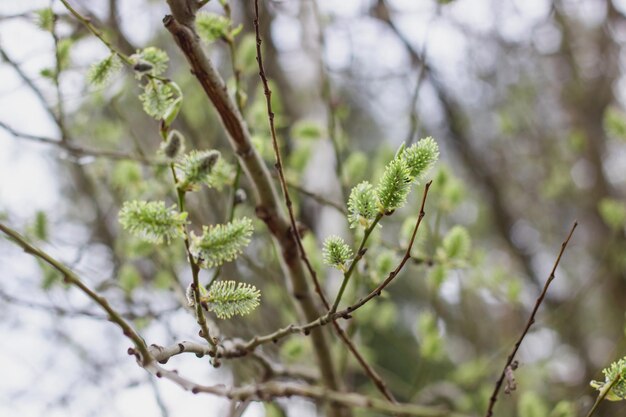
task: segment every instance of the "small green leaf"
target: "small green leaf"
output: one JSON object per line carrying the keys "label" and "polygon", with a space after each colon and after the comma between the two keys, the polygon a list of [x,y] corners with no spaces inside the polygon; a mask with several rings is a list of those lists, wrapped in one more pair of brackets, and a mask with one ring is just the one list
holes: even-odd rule
{"label": "small green leaf", "polygon": [[187,154],[176,164],[176,168],[178,175],[178,181],[177,185],[179,189],[186,191],[193,191],[198,189],[202,184],[209,185],[212,172],[217,163],[220,158],[220,153],[215,150],[210,150],[200,151],[194,150]]}
{"label": "small green leaf", "polygon": [[456,225],[447,233],[443,240],[442,244],[445,255],[447,259],[464,260],[469,256],[471,245],[471,239],[467,230],[463,226]]}
{"label": "small green leaf", "polygon": [[521,394],[521,397],[518,403],[518,413],[519,417],[544,417],[548,414],[548,410],[546,405],[542,398],[536,393],[532,391],[526,391]]}
{"label": "small green leaf", "polygon": [[603,369],[602,373],[603,373],[605,377],[604,381],[591,381],[590,385],[599,391],[601,396],[606,389],[609,389],[608,393],[605,398],[611,401],[618,401],[626,399],[626,356],[615,362],[614,362],[607,368]]}
{"label": "small green leaf", "polygon": [[234,281],[217,281],[211,287],[206,296],[202,297],[202,302],[206,302],[209,310],[215,312],[218,318],[223,319],[228,319],[235,315],[245,316],[255,309],[259,304],[260,292],[253,285]]}
{"label": "small green leaf", "polygon": [[378,208],[381,213],[389,213],[403,206],[406,202],[411,186],[413,179],[411,172],[404,159],[398,158],[394,158],[387,166],[376,188],[376,193],[378,200]]}
{"label": "small green leaf", "polygon": [[244,217],[225,224],[212,225],[211,227],[203,226],[203,234],[197,237],[192,231],[190,250],[192,254],[197,260],[202,268],[211,268],[233,260],[242,252],[244,247],[249,244],[253,229],[252,223],[250,219]]}
{"label": "small green leaf", "polygon": [[160,49],[155,47],[148,47],[130,56],[130,58],[136,72],[137,77],[140,78],[145,74],[149,74],[153,76],[159,76],[166,71],[169,60],[167,53]]}
{"label": "small green leaf", "polygon": [[118,276],[118,281],[120,286],[126,294],[130,294],[133,290],[141,285],[142,279],[140,274],[136,267],[129,263],[123,265],[120,269]]}
{"label": "small green leaf", "polygon": [[348,245],[344,241],[341,237],[335,236],[333,235],[326,238],[323,248],[323,259],[326,264],[341,270],[345,270],[345,264],[352,256],[352,251]]}
{"label": "small green leaf", "polygon": [[603,123],[605,131],[610,135],[614,137],[622,140],[626,140],[626,115],[620,110],[617,107],[611,106],[605,110]]}
{"label": "small green leaf", "polygon": [[353,228],[360,226],[367,229],[375,218],[377,213],[377,200],[376,193],[372,185],[368,181],[363,181],[352,189],[348,202],[348,219],[350,223],[350,227]]}
{"label": "small green leaf", "polygon": [[301,120],[296,122],[291,129],[291,135],[294,139],[299,140],[316,140],[322,138],[324,134],[324,130],[322,126],[315,122],[306,120]]}
{"label": "small green leaf", "polygon": [[410,175],[416,180],[423,178],[424,176],[437,161],[439,156],[439,151],[438,146],[432,137],[428,137],[419,140],[418,142],[410,147],[403,150],[400,157],[405,160],[410,171]]}
{"label": "small green leaf", "polygon": [[205,40],[207,43],[211,43],[219,39],[225,38],[230,35],[230,28],[231,22],[227,17],[211,13],[198,13],[196,17],[196,29],[201,38]]}
{"label": "small green leaf", "polygon": [[157,119],[163,119],[168,111],[170,110],[177,98],[175,95],[175,90],[171,85],[171,83],[165,83],[159,80],[152,79],[143,87],[144,91],[139,97],[140,101],[142,102],[144,111],[153,118]]}
{"label": "small green leaf", "polygon": [[122,68],[122,64],[119,58],[116,54],[112,53],[108,57],[101,61],[92,65],[87,73],[87,79],[89,83],[97,87],[105,86],[109,80]]}
{"label": "small green leaf", "polygon": [[167,208],[164,202],[160,201],[156,202],[150,202],[133,200],[125,202],[122,207],[119,214],[119,220],[124,229],[136,236],[147,241],[158,244],[165,242],[169,244],[173,238],[182,237],[184,232],[183,228],[186,222],[187,212],[178,213],[174,206]]}
{"label": "small green leaf", "polygon": [[604,222],[613,230],[619,230],[624,227],[626,220],[626,204],[618,200],[609,198],[603,198],[598,205],[598,210]]}
{"label": "small green leaf", "polygon": [[40,210],[36,212],[34,221],[32,227],[33,233],[36,238],[45,242],[48,238],[48,221],[46,213]]}
{"label": "small green leaf", "polygon": [[50,32],[54,31],[54,27],[56,16],[51,8],[44,8],[35,11],[36,17],[36,22],[37,26],[43,30]]}

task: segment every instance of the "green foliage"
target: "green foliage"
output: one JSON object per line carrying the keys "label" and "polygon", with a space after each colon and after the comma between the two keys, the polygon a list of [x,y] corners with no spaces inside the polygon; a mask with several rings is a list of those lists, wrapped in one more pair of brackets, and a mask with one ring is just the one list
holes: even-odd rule
{"label": "green foliage", "polygon": [[375,272],[376,276],[380,278],[388,275],[395,267],[397,263],[397,257],[395,252],[391,250],[383,250],[377,255],[375,262]]}
{"label": "green foliage", "polygon": [[159,76],[166,71],[169,60],[167,53],[160,49],[155,47],[147,47],[140,51],[138,51],[130,57],[132,63],[133,63],[137,78],[141,78],[146,74],[153,76]]}
{"label": "green foliage", "polygon": [[577,413],[575,407],[573,403],[569,401],[561,400],[563,401],[558,402],[554,408],[549,415],[549,417],[576,417]]}
{"label": "green foliage", "polygon": [[123,228],[139,238],[153,243],[160,244],[164,242],[169,243],[174,238],[182,237],[184,233],[184,225],[186,224],[187,212],[178,213],[174,206],[167,208],[163,201],[151,202],[133,200],[125,202],[122,207],[119,214],[119,220]]}
{"label": "green foliage", "polygon": [[145,183],[143,181],[141,166],[135,161],[126,160],[115,163],[110,179],[110,183],[115,189],[123,191],[127,195],[131,195],[135,192],[138,192],[145,187]]}
{"label": "green foliage", "polygon": [[70,63],[70,54],[71,48],[74,44],[74,40],[70,38],[65,38],[59,40],[57,44],[57,58],[59,62],[59,66],[61,71],[68,68]]}
{"label": "green foliage", "polygon": [[36,18],[36,22],[37,26],[43,30],[51,32],[54,30],[55,21],[56,17],[52,9],[50,8],[44,8],[35,11]]}
{"label": "green foliage", "polygon": [[363,181],[352,189],[348,202],[348,218],[351,228],[355,228],[360,225],[364,228],[368,228],[377,215],[377,206],[376,193],[372,185],[368,181]]}
{"label": "green foliage", "polygon": [[346,159],[343,164],[343,170],[342,175],[343,183],[348,185],[360,182],[367,178],[369,159],[365,153],[359,151],[355,152],[352,152]]}
{"label": "green foliage", "polygon": [[410,147],[403,150],[401,156],[401,158],[405,160],[410,171],[410,174],[416,181],[421,179],[432,167],[437,162],[439,155],[439,150],[437,144],[432,137],[428,137],[422,139]]}
{"label": "green foliage", "polygon": [[292,363],[297,361],[303,358],[305,354],[311,354],[307,341],[300,338],[290,338],[283,343],[280,349],[280,356],[288,362]]}
{"label": "green foliage", "polygon": [[605,110],[603,122],[605,131],[610,135],[614,137],[619,139],[626,140],[626,115],[616,107],[612,106]]}
{"label": "green foliage", "polygon": [[178,180],[177,187],[182,190],[187,191],[193,191],[198,189],[202,184],[209,185],[212,171],[220,157],[220,152],[213,150],[200,151],[194,150],[183,156],[181,160],[176,164],[176,168],[178,175]]}
{"label": "green foliage", "polygon": [[437,264],[429,271],[428,278],[429,283],[437,290],[441,287],[448,275],[448,269],[445,265]]}
{"label": "green foliage", "polygon": [[419,346],[420,350],[420,355],[424,358],[429,360],[436,361],[443,359],[445,356],[445,348],[437,326],[437,320],[433,313],[425,312],[420,315],[418,322],[418,332],[421,337]]}
{"label": "green foliage", "polygon": [[244,283],[232,281],[217,281],[211,287],[208,293],[201,301],[206,303],[210,311],[214,311],[218,318],[223,319],[228,319],[235,315],[245,316],[255,309],[259,305],[260,291],[252,285]]}
{"label": "green foliage", "polygon": [[467,229],[462,226],[456,225],[447,233],[442,242],[443,253],[447,260],[466,260],[469,255],[471,247],[471,239]]}
{"label": "green foliage", "polygon": [[603,373],[605,377],[604,381],[596,381],[594,380],[590,382],[591,386],[601,392],[605,389],[610,388],[605,398],[611,401],[618,401],[626,399],[626,357],[624,357],[615,362],[614,362],[607,368],[603,369],[602,373]]}
{"label": "green foliage", "polygon": [[598,205],[598,211],[604,222],[613,230],[619,230],[623,228],[626,221],[626,206],[624,203],[614,199],[608,198],[603,198]]}
{"label": "green foliage", "polygon": [[232,38],[233,36],[230,29],[231,25],[231,21],[227,17],[211,13],[198,13],[196,17],[196,29],[201,38],[205,40],[207,43],[211,43],[217,40],[222,39]]}
{"label": "green foliage", "polygon": [[47,241],[49,234],[48,219],[46,213],[40,210],[36,212],[34,220],[32,226],[32,232],[35,238],[42,241]]}
{"label": "green foliage", "polygon": [[122,67],[121,61],[115,53],[111,53],[108,57],[103,60],[92,65],[87,73],[87,79],[89,83],[97,87],[101,87],[107,84],[107,83]]}
{"label": "green foliage", "polygon": [[376,188],[376,193],[378,197],[378,206],[381,213],[388,214],[401,207],[405,204],[413,182],[421,179],[437,160],[439,155],[438,147],[436,143],[432,138],[428,137],[420,140],[415,144],[408,148],[406,148],[402,145],[392,160],[386,167],[380,180]]}
{"label": "green foliage", "polygon": [[248,218],[244,217],[225,224],[212,225],[211,227],[203,226],[203,234],[197,237],[192,231],[190,250],[199,263],[202,268],[209,268],[221,265],[225,262],[234,260],[238,255],[242,253],[244,247],[249,243],[253,230],[252,221]]}
{"label": "green foliage", "polygon": [[122,266],[119,271],[118,276],[118,280],[119,284],[122,289],[126,294],[130,294],[133,290],[141,285],[142,279],[140,274],[136,267],[131,264],[127,263]]}
{"label": "green foliage", "polygon": [[160,154],[164,155],[167,159],[173,160],[180,156],[184,152],[185,146],[185,142],[184,137],[178,130],[172,129],[168,134],[166,139],[161,145],[159,150]]}
{"label": "green foliage", "polygon": [[256,58],[256,42],[255,35],[251,34],[246,34],[241,38],[236,50],[236,61],[243,74],[249,75],[259,70],[258,69]]}
{"label": "green foliage", "polygon": [[294,139],[299,140],[316,140],[321,138],[324,134],[324,130],[322,126],[315,122],[307,120],[300,120],[293,125],[291,129],[291,135]]}
{"label": "green foliage", "polygon": [[326,238],[323,248],[323,259],[325,264],[332,266],[340,270],[345,271],[345,264],[352,256],[352,251],[348,245],[344,241],[341,237],[335,236],[334,235]]}
{"label": "green foliage", "polygon": [[394,158],[387,166],[376,188],[376,193],[378,201],[378,207],[380,212],[385,213],[389,213],[403,206],[406,202],[413,179],[410,168],[407,165],[406,161],[401,158]]}
{"label": "green foliage", "polygon": [[232,185],[234,179],[235,173],[235,169],[232,164],[225,161],[224,158],[219,158],[211,171],[211,174],[208,176],[206,184],[209,188],[214,188],[221,191],[225,185]]}
{"label": "green foliage", "polygon": [[146,113],[157,120],[165,117],[165,116],[172,107],[176,106],[176,90],[173,88],[172,83],[166,83],[159,80],[151,79],[143,88],[144,92],[138,96],[143,105],[143,108]]}
{"label": "green foliage", "polygon": [[548,414],[548,410],[546,405],[542,398],[536,393],[532,391],[527,391],[522,393],[520,398],[518,402],[518,417],[544,417]]}

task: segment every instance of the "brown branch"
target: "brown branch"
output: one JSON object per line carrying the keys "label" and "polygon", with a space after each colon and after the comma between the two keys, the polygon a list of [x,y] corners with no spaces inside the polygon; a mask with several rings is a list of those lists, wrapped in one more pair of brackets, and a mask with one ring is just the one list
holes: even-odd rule
{"label": "brown branch", "polygon": [[277,398],[288,398],[297,396],[344,407],[361,408],[386,414],[398,414],[410,416],[435,417],[441,416],[454,417],[468,417],[462,414],[453,412],[441,407],[410,404],[394,404],[384,400],[375,399],[355,393],[340,392],[322,387],[294,383],[271,381],[239,387],[228,387],[222,384],[210,386],[197,384],[174,371],[167,370],[154,362],[144,368],[159,378],[165,378],[175,383],[184,389],[196,394],[205,393],[227,398],[231,400],[244,401],[248,400],[267,401]]}
{"label": "brown branch", "polygon": [[[293,296],[298,302],[303,318],[308,321],[314,320],[319,316],[319,312],[313,300],[308,284],[304,267],[298,256],[298,249],[291,226],[282,211],[282,205],[277,195],[271,176],[258,152],[251,146],[250,133],[236,105],[230,97],[223,80],[202,48],[199,38],[192,28],[193,16],[189,17],[189,12],[195,13],[196,3],[189,0],[167,0],[174,16],[166,16],[163,21],[166,28],[171,34],[186,58],[195,76],[218,113],[229,138],[232,147],[239,158],[242,168],[252,186],[257,204],[256,211],[258,217],[265,222],[277,245],[282,259],[281,265],[293,291]],[[312,334],[312,340],[324,383],[330,388],[339,389],[340,383],[334,368],[325,332],[315,330]]]}
{"label": "brown branch", "polygon": [[0,122],[0,127],[8,132],[14,137],[56,146],[62,148],[70,154],[77,156],[91,156],[100,158],[106,158],[114,160],[131,160],[148,165],[165,164],[155,159],[150,159],[139,155],[135,155],[122,152],[82,147],[66,141],[59,140],[49,137],[29,134],[15,130],[4,122]]}
{"label": "brown branch", "polygon": [[259,26],[259,11],[258,0],[254,0],[254,6],[255,12],[254,23],[256,39],[256,58],[259,70],[259,75],[263,85],[266,102],[268,118],[272,141],[273,148],[276,160],[275,166],[283,194],[288,213],[292,231],[294,235],[300,254],[301,259],[305,264],[311,276],[314,283],[315,289],[324,303],[327,304],[327,302],[316,273],[311,264],[302,243],[302,240],[293,209],[293,205],[285,178],[284,173],[281,154],[279,149],[274,120],[275,115],[272,109],[271,100],[272,94],[264,68],[261,47],[262,41]]}
{"label": "brown branch", "polygon": [[244,356],[260,345],[271,342],[276,342],[287,335],[296,333],[308,335],[313,330],[319,327],[324,326],[341,318],[346,319],[350,319],[352,314],[372,299],[381,295],[383,290],[394,280],[411,257],[410,253],[423,218],[425,214],[424,208],[431,182],[428,182],[425,187],[419,214],[414,227],[411,238],[404,255],[400,262],[393,271],[389,273],[385,280],[378,285],[369,293],[350,306],[334,313],[319,317],[315,320],[300,326],[292,324],[278,330],[270,334],[262,336],[257,336],[242,344],[237,342],[234,350],[218,350],[218,356],[231,357]]}
{"label": "brown branch", "polygon": [[16,231],[5,225],[0,222],[0,230],[18,245],[26,252],[40,259],[62,274],[66,283],[70,284],[76,287],[96,303],[108,314],[109,320],[118,325],[122,330],[124,335],[130,339],[134,344],[139,354],[138,359],[143,366],[148,366],[153,360],[144,341],[128,322],[126,322],[118,312],[112,308],[107,299],[99,295],[86,285],[82,281],[76,274],[64,265],[42,250],[32,245],[20,234]]}
{"label": "brown branch", "polygon": [[[275,167],[278,174],[288,212],[291,225],[300,254],[302,260],[306,266],[313,281],[316,292],[327,310],[334,313],[348,280],[344,280],[341,291],[332,307],[325,296],[316,273],[309,260],[303,245],[299,229],[297,225],[293,207],[283,169],[281,156],[278,144],[271,102],[272,94],[264,68],[261,47],[262,43],[259,26],[259,11],[258,0],[255,0],[254,5],[255,12],[254,19],[257,58],[259,73],[264,89],[269,123],[276,162]],[[342,341],[353,355],[369,377],[384,396],[391,402],[395,402],[395,398],[382,379],[359,352],[349,337],[339,324],[333,321],[333,326]],[[340,157],[333,133],[329,132],[336,152],[337,173],[341,173]],[[323,89],[327,90],[330,100],[330,84]],[[329,109],[329,118],[334,118],[331,107]],[[355,265],[357,260],[355,259],[352,264]],[[333,131],[335,124],[331,124]]]}
{"label": "brown branch", "polygon": [[509,355],[498,380],[495,385],[494,390],[490,398],[488,408],[484,417],[491,417],[493,414],[493,408],[497,400],[498,394],[505,379],[507,370],[514,360],[515,356],[530,328],[535,323],[535,316],[546,295],[551,282],[555,279],[555,273],[564,252],[578,224],[576,221],[572,227],[567,237],[562,244],[558,255],[548,278],[543,288],[536,301],[525,327],[522,332],[513,349]]}

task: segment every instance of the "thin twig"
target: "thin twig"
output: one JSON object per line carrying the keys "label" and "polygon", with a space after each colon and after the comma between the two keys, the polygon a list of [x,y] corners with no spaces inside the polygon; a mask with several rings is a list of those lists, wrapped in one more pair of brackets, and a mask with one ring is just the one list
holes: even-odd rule
{"label": "thin twig", "polygon": [[290,220],[292,232],[295,238],[300,254],[301,259],[305,264],[313,280],[316,292],[324,299],[323,291],[318,279],[317,275],[310,262],[302,243],[302,240],[293,209],[293,205],[283,171],[282,159],[278,143],[274,120],[275,116],[272,109],[271,98],[272,94],[264,68],[261,47],[262,42],[259,25],[259,9],[258,0],[255,0],[254,4],[255,12],[254,23],[256,38],[256,49],[259,74],[264,88],[269,124],[271,134],[273,147],[276,159],[275,167],[278,173],[279,178]]}
{"label": "thin twig", "polygon": [[48,264],[62,274],[66,283],[74,285],[106,311],[110,320],[118,325],[122,330],[124,335],[132,341],[140,354],[139,359],[143,366],[148,366],[153,360],[144,341],[128,322],[126,322],[120,314],[112,308],[107,299],[99,295],[86,285],[82,281],[76,274],[64,265],[42,250],[32,245],[20,234],[16,231],[5,225],[0,222],[0,230],[9,237],[26,252],[40,259]]}
{"label": "thin twig", "polygon": [[[297,226],[290,196],[282,165],[282,160],[278,144],[274,121],[274,115],[271,104],[271,92],[267,78],[264,69],[261,48],[262,41],[260,36],[259,21],[259,13],[258,0],[255,0],[255,13],[254,24],[256,36],[256,43],[257,59],[259,70],[259,75],[262,81],[266,98],[267,111],[274,151],[276,158],[276,167],[288,212],[292,230],[300,253],[301,258],[305,264],[312,278],[316,292],[327,310],[329,310],[330,306],[321,286],[316,273],[312,266],[303,246],[299,229]],[[339,324],[333,321],[333,326],[342,341],[355,357],[366,373],[378,388],[388,400],[394,402],[395,400],[392,394],[386,386],[381,378],[369,364],[368,364]],[[337,163],[340,163],[338,153],[337,155]],[[331,113],[328,117],[333,117]]]}
{"label": "thin twig", "polygon": [[342,214],[347,215],[348,213],[344,206],[340,204],[326,198],[321,195],[306,189],[299,185],[293,182],[287,180],[287,186],[293,189],[299,193],[308,197],[316,201],[317,203],[331,207],[338,211]]}
{"label": "thin twig", "polygon": [[507,368],[512,364],[521,345],[530,328],[535,323],[535,316],[547,293],[549,286],[555,278],[555,273],[564,252],[578,224],[575,221],[567,237],[563,242],[559,253],[548,278],[542,290],[537,299],[526,324],[520,336],[509,355],[500,375],[500,376],[495,385],[494,390],[490,398],[488,407],[486,412],[485,417],[491,417],[493,414],[493,409],[497,399],[498,395],[506,376]]}
{"label": "thin twig", "polygon": [[621,377],[622,376],[619,372],[611,382],[610,384],[602,388],[602,390],[594,403],[592,407],[587,414],[586,417],[590,417],[592,416],[599,405],[606,397],[615,384],[619,381]]}
{"label": "thin twig", "polygon": [[105,158],[115,160],[131,160],[148,165],[165,164],[155,159],[151,159],[138,155],[129,154],[122,152],[82,147],[62,140],[58,140],[50,137],[29,134],[15,130],[4,122],[0,122],[0,127],[8,132],[14,137],[28,140],[45,144],[53,145],[61,148],[73,155],[80,156],[88,156]]}
{"label": "thin twig", "polygon": [[144,368],[158,377],[167,379],[177,384],[182,388],[195,394],[204,393],[225,397],[234,400],[244,401],[248,400],[269,401],[276,398],[287,398],[295,396],[313,399],[318,401],[351,408],[361,408],[388,414],[397,414],[410,416],[433,417],[467,417],[463,414],[452,412],[442,407],[411,404],[396,404],[383,400],[372,398],[354,393],[348,393],[332,390],[319,386],[313,386],[295,383],[272,381],[239,387],[228,387],[222,384],[210,386],[197,384],[181,376],[178,372],[167,370],[153,362]]}
{"label": "thin twig", "polygon": [[309,334],[313,329],[324,326],[341,318],[347,319],[351,318],[351,314],[360,308],[372,299],[381,295],[382,291],[394,280],[407,262],[411,257],[410,253],[423,218],[425,214],[424,208],[430,186],[432,182],[428,182],[425,187],[420,210],[411,237],[404,255],[400,262],[393,271],[389,273],[386,279],[365,296],[361,298],[355,303],[344,309],[331,314],[327,314],[318,318],[315,320],[300,326],[292,324],[267,335],[254,337],[244,344],[237,344],[236,349],[232,351],[218,351],[218,355],[233,356],[241,356],[246,354],[258,346],[270,342],[276,342],[280,339],[290,334],[300,333],[301,334]]}

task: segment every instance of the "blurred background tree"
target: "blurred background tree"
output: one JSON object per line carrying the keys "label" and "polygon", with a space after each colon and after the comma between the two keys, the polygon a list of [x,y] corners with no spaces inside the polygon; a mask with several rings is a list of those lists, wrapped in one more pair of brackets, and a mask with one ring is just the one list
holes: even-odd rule
{"label": "blurred background tree", "polygon": [[[581,224],[536,322],[520,351],[516,391],[499,397],[496,416],[577,416],[589,408],[596,397],[588,381],[600,378],[600,370],[624,354],[626,295],[626,117],[622,109],[626,2],[603,0],[552,1],[480,0],[353,0],[347,1],[279,0],[262,2],[261,36],[286,174],[304,230],[304,243],[328,294],[336,293],[342,278],[321,263],[321,241],[333,233],[355,243],[344,213],[350,189],[364,179],[375,182],[399,145],[427,136],[436,137],[443,156],[435,171],[424,225],[408,266],[383,298],[374,300],[355,316],[359,326],[346,326],[349,334],[400,401],[447,405],[460,412],[484,414],[493,384],[540,291],[568,228],[576,218]],[[2,218],[49,247],[119,308],[152,342],[164,344],[197,337],[194,318],[183,308],[189,273],[184,253],[175,246],[148,246],[120,230],[117,214],[124,200],[173,197],[169,172],[151,164],[161,143],[158,124],[143,112],[136,80],[128,71],[115,74],[106,86],[94,86],[85,79],[91,65],[109,56],[108,49],[58,2],[32,1],[0,4],[0,127],[0,210]],[[29,414],[132,415],[139,397],[148,413],[176,416],[206,407],[206,400],[175,392],[178,388],[152,381],[125,356],[126,341],[96,308],[64,286],[58,274],[45,265],[21,257],[8,241],[0,246],[2,340],[0,365],[13,376],[0,382],[0,411]],[[186,98],[174,127],[186,137],[188,149],[218,149],[233,167],[236,161],[216,114],[160,20],[169,10],[163,1],[76,1],[72,3],[116,48],[129,55],[152,45],[165,50],[170,58],[167,76],[179,84]],[[252,2],[231,2],[228,10],[214,0],[204,9],[230,18],[242,30],[228,42],[218,36],[207,48],[250,125],[255,145],[271,167],[274,161],[262,87],[257,72]],[[260,308],[250,317],[218,322],[223,333],[243,337],[268,333],[297,319],[267,232],[260,232],[237,262],[224,265],[219,276],[254,283],[264,293]],[[419,204],[420,192],[414,192],[408,205],[378,230],[344,300],[353,302],[382,280],[403,254]],[[199,225],[226,222],[233,199],[237,198],[236,215],[255,218],[249,183],[235,170],[223,190],[205,189],[193,196],[187,209]],[[246,383],[263,371],[253,359],[227,362],[220,368],[197,369],[196,358],[177,358],[176,366],[207,380]],[[348,389],[379,395],[345,348],[335,339],[332,349]],[[263,351],[274,359],[313,367],[308,338],[289,338]],[[247,407],[248,415],[315,415],[311,403],[292,400]],[[211,400],[211,415],[228,415],[232,403]],[[624,404],[602,404],[597,416],[624,413]]]}

